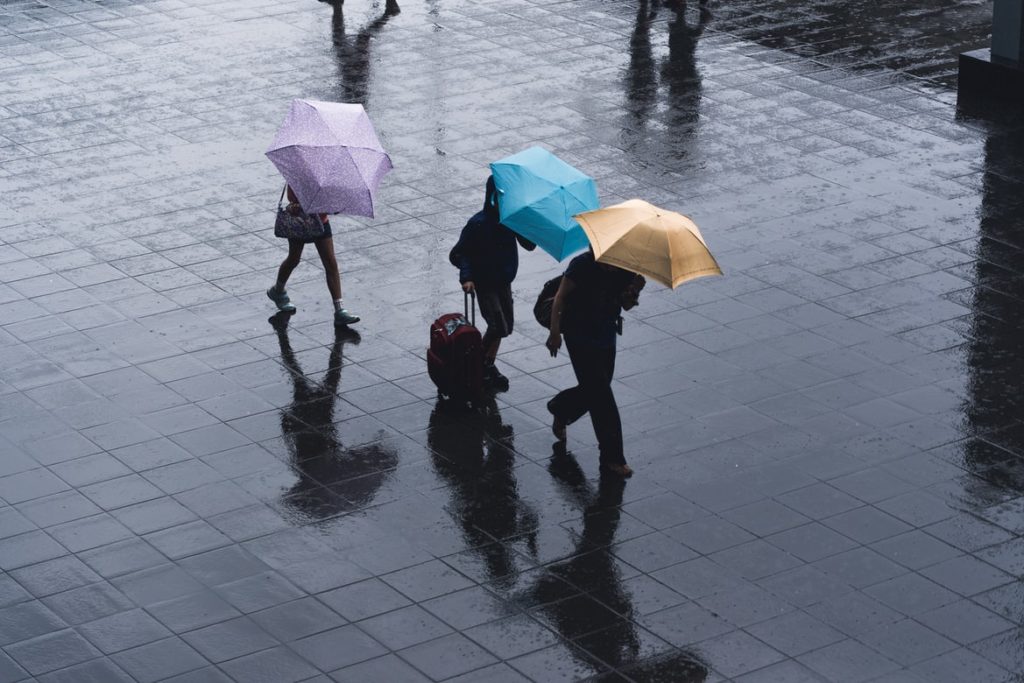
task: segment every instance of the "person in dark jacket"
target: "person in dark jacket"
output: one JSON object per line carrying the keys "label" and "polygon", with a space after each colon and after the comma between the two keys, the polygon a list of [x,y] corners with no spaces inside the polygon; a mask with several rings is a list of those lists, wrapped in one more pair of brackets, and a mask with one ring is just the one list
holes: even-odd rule
{"label": "person in dark jacket", "polygon": [[553,416],[552,431],[559,441],[566,440],[566,427],[589,412],[599,447],[601,472],[627,478],[632,475],[632,469],[626,464],[620,416],[611,385],[614,373],[617,333],[621,333],[621,312],[637,305],[640,292],[647,283],[643,277],[612,265],[597,262],[591,250],[571,260],[553,300],[549,338],[546,345],[552,356],[556,356],[561,347],[563,334],[578,385],[557,394],[546,406]]}
{"label": "person in dark jacket", "polygon": [[496,369],[495,361],[502,339],[512,334],[514,321],[511,285],[518,271],[518,256],[517,243],[532,252],[536,245],[515,233],[500,223],[497,195],[493,177],[487,180],[484,208],[469,219],[449,257],[452,264],[459,268],[459,278],[464,292],[475,292],[481,314],[488,326],[483,336],[484,358],[484,382],[496,389],[507,390],[509,380]]}

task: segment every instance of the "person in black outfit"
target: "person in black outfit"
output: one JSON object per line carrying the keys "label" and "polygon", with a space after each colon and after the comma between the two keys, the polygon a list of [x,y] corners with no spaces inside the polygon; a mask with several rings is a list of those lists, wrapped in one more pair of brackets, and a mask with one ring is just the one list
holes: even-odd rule
{"label": "person in black outfit", "polygon": [[617,267],[597,262],[591,250],[573,259],[563,277],[552,306],[550,333],[546,345],[554,358],[561,346],[563,333],[578,385],[557,394],[547,405],[554,418],[552,428],[556,437],[562,442],[566,437],[566,427],[589,411],[599,446],[601,471],[623,477],[632,476],[632,470],[625,461],[620,417],[611,384],[613,378],[616,352],[616,336],[621,330],[621,311],[635,306],[645,281],[643,277]]}
{"label": "person in black outfit", "polygon": [[475,292],[482,316],[488,325],[483,337],[484,359],[484,381],[494,389],[508,390],[508,379],[497,370],[495,361],[502,339],[512,334],[514,318],[511,284],[518,272],[518,254],[517,243],[531,252],[536,245],[501,224],[496,190],[493,176],[487,179],[484,208],[469,219],[449,257],[452,264],[459,268],[459,279],[465,292]]}

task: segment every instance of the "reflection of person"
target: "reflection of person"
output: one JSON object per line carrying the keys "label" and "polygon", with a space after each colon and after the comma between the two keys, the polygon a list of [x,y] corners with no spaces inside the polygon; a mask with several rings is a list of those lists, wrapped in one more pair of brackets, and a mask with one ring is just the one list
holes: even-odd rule
{"label": "reflection of person", "polygon": [[668,124],[672,133],[668,138],[673,146],[677,147],[676,156],[682,156],[686,153],[685,144],[695,133],[694,129],[699,119],[699,105],[702,94],[702,80],[696,64],[696,51],[698,40],[711,16],[706,7],[706,2],[701,2],[696,26],[692,26],[686,19],[686,0],[677,0],[670,4],[675,14],[674,19],[668,24],[668,58],[662,65],[662,81],[667,89],[668,103]]}
{"label": "reflection of person", "polygon": [[[334,322],[336,326],[344,326],[358,322],[360,318],[346,310],[343,305],[340,275],[336,258],[332,233],[327,214],[320,214],[319,218],[325,227],[323,236],[310,240],[288,239],[288,254],[279,267],[276,282],[266,293],[282,312],[294,313],[295,309],[286,290],[286,284],[293,271],[300,263],[305,244],[314,243],[325,271],[327,286],[333,301],[335,311]],[[291,188],[287,186],[287,194],[289,202],[288,211],[295,214],[301,211],[297,198]]]}
{"label": "reflection of person", "polygon": [[342,81],[338,100],[345,102],[367,104],[370,64],[370,41],[385,25],[392,17],[400,13],[399,4],[394,0],[387,0],[383,14],[362,28],[356,35],[355,40],[350,40],[346,37],[343,2],[332,0],[333,11],[332,16],[332,38]]}
{"label": "reflection of person", "polygon": [[[622,478],[602,478],[595,493],[573,456],[566,452],[563,444],[557,444],[549,469],[565,495],[583,511],[582,530],[568,559],[550,564],[529,590],[529,604],[540,604],[540,612],[549,618],[555,628],[565,639],[574,641],[587,653],[636,680],[664,680],[679,683],[697,683],[706,679],[707,667],[694,656],[675,651],[657,657],[651,662],[636,661],[641,651],[640,637],[633,621],[633,607],[629,592],[625,589],[617,560],[611,550],[620,521],[625,482]],[[595,660],[579,655],[583,665],[592,666]],[[587,600],[571,600],[584,590]],[[649,668],[659,675],[641,676]]]}
{"label": "reflection of person", "polygon": [[280,313],[270,318],[277,335],[283,363],[293,384],[293,399],[291,404],[281,410],[281,429],[294,469],[299,478],[284,500],[311,518],[321,519],[369,504],[389,473],[397,464],[397,455],[375,443],[353,448],[344,448],[339,440],[334,419],[335,404],[342,371],[342,350],[345,343],[359,344],[359,334],[349,330],[338,331],[330,350],[328,367],[321,382],[313,382],[303,373],[289,341],[287,330],[288,313]]}
{"label": "reflection of person", "polygon": [[630,122],[628,133],[637,134],[646,124],[657,97],[657,75],[651,47],[650,28],[656,16],[658,0],[640,0],[633,32],[630,38],[629,53],[630,57],[626,78],[626,91],[627,97],[626,108]]}
{"label": "reflection of person", "polygon": [[553,432],[560,441],[566,439],[566,426],[589,412],[599,447],[601,472],[624,477],[632,476],[632,470],[625,461],[620,417],[611,384],[613,378],[616,352],[616,338],[622,310],[634,307],[644,283],[643,277],[617,267],[596,262],[592,250],[572,259],[563,277],[552,306],[550,334],[546,344],[553,357],[561,347],[563,332],[571,363],[579,384],[558,394],[547,404],[553,416]]}
{"label": "reflection of person", "polygon": [[449,257],[452,264],[459,268],[459,278],[465,292],[475,292],[482,316],[488,325],[483,337],[484,357],[484,382],[495,389],[508,390],[508,379],[497,370],[495,362],[502,339],[513,332],[514,312],[511,285],[518,271],[518,244],[531,251],[536,246],[500,223],[497,193],[493,177],[489,177],[486,186],[484,208],[469,219]]}
{"label": "reflection of person", "polygon": [[532,544],[538,524],[536,512],[519,498],[514,470],[515,458],[512,427],[503,423],[495,401],[492,397],[479,411],[458,410],[458,404],[439,400],[429,418],[428,439],[436,472],[448,482],[451,500],[448,508],[461,525],[467,546],[483,560],[489,577],[500,584],[516,572],[515,552],[501,540],[525,535],[528,544]]}

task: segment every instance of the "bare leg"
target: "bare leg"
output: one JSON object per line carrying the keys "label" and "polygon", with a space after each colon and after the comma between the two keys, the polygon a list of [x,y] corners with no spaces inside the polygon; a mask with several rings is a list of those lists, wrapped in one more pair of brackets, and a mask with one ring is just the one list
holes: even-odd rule
{"label": "bare leg", "polygon": [[288,254],[279,267],[277,278],[277,285],[282,291],[287,281],[295,268],[299,265],[304,246],[303,242],[296,240],[289,240],[289,249]]}
{"label": "bare leg", "polygon": [[342,299],[342,293],[340,281],[340,275],[336,259],[332,236],[315,241],[315,245],[325,270],[327,286],[331,295],[333,302]]}

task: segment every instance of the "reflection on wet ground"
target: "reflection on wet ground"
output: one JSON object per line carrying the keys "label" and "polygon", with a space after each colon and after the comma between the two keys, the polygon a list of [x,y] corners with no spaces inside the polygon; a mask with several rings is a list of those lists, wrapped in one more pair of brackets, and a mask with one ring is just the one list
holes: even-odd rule
{"label": "reflection on wet ground", "polygon": [[[922,1],[887,8],[861,2],[402,2],[214,2],[210,0],[61,4],[33,0],[0,6],[0,476],[0,681],[560,681],[1014,681],[1024,675],[1024,415],[1022,411],[1024,262],[1024,113],[990,103],[955,103],[955,50],[985,43],[987,4]],[[541,284],[559,269],[543,254],[524,257],[516,287],[518,323],[499,360],[512,386],[473,412],[437,399],[422,362],[429,321],[460,304],[447,252],[477,202],[489,161],[538,143],[598,178],[603,203],[639,196],[695,216],[728,277],[644,292],[621,337],[616,380],[633,480],[600,480],[589,422],[570,428],[568,448],[553,443],[545,403],[572,375],[564,358],[552,361],[527,310]],[[394,161],[375,220],[333,220],[346,296],[365,318],[356,331],[334,331],[318,265],[306,261],[289,281],[298,314],[270,317],[264,292],[282,252],[269,227],[280,181],[261,153],[292,96],[365,102]]]}

